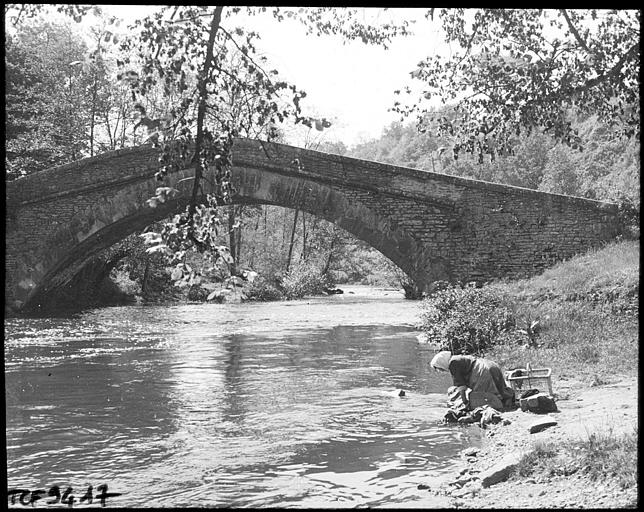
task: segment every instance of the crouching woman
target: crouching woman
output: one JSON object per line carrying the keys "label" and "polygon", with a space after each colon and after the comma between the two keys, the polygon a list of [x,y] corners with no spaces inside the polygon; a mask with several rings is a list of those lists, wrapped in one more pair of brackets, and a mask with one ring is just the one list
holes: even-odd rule
{"label": "crouching woman", "polygon": [[454,387],[459,389],[461,398],[467,409],[472,410],[482,406],[487,405],[499,411],[513,407],[515,395],[513,389],[507,386],[501,368],[493,361],[468,355],[454,355],[449,351],[441,351],[435,355],[430,364],[435,369],[439,371],[449,371],[452,377]]}

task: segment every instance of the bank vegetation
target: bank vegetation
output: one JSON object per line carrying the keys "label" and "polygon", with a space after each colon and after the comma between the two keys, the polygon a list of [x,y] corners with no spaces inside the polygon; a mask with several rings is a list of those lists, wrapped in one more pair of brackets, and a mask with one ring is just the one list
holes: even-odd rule
{"label": "bank vegetation", "polygon": [[[534,368],[551,368],[557,399],[568,399],[570,392],[612,384],[637,377],[639,366],[639,240],[615,242],[560,263],[535,277],[511,282],[499,282],[480,287],[445,286],[423,302],[422,328],[428,339],[443,349],[480,355],[498,362],[503,369],[525,368],[528,362]],[[513,478],[523,480],[530,478],[544,479],[579,474],[593,482],[608,483],[624,490],[637,487],[637,461],[638,428],[617,433],[609,427],[589,434],[584,438],[562,442],[552,440],[536,444],[515,469]],[[558,384],[566,382],[565,391],[557,393]]]}

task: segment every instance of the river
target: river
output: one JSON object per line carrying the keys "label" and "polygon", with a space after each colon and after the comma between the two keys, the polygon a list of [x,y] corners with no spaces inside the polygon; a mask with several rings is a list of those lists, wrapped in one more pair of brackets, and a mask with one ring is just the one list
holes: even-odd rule
{"label": "river", "polygon": [[[434,351],[417,340],[418,302],[404,300],[399,291],[353,286],[342,295],[273,303],[187,304],[164,307],[137,305],[90,310],[65,318],[5,319],[5,372],[7,465],[8,487],[33,490],[72,487],[76,508],[90,504],[77,502],[90,486],[108,485],[109,491],[121,494],[107,499],[107,507],[189,507],[212,506],[249,507],[395,507],[417,502],[428,494],[417,485],[446,475],[463,448],[480,442],[477,428],[439,424],[450,377],[427,368]],[[36,506],[50,499],[46,493]]]}

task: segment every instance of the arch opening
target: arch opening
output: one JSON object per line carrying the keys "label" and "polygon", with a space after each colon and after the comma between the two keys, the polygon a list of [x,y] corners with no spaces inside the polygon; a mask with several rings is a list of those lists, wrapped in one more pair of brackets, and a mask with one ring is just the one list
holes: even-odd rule
{"label": "arch opening", "polygon": [[[256,177],[261,171],[243,169],[237,176],[237,192],[231,204],[270,205],[299,210],[332,223],[374,248],[404,272],[412,282],[418,277],[414,264],[416,244],[412,237],[400,230],[389,226],[388,222],[357,201],[352,201],[341,192],[316,182],[261,172],[262,185],[250,189],[243,184],[250,182],[257,185]],[[38,285],[29,295],[22,311],[42,311],[48,309],[48,296],[56,296],[56,291],[63,289],[73,281],[75,276],[87,269],[99,254],[133,233],[142,230],[151,224],[160,221],[185,208],[187,201],[181,197],[154,208],[143,207],[99,229],[67,251],[45,275]],[[249,175],[254,177],[249,181]]]}

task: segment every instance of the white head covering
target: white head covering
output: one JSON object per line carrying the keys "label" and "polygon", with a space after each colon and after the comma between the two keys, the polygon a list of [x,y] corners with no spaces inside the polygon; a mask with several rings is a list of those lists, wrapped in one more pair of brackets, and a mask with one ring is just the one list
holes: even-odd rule
{"label": "white head covering", "polygon": [[441,351],[435,355],[430,364],[434,368],[439,368],[448,371],[449,367],[449,362],[452,355],[451,351]]}

